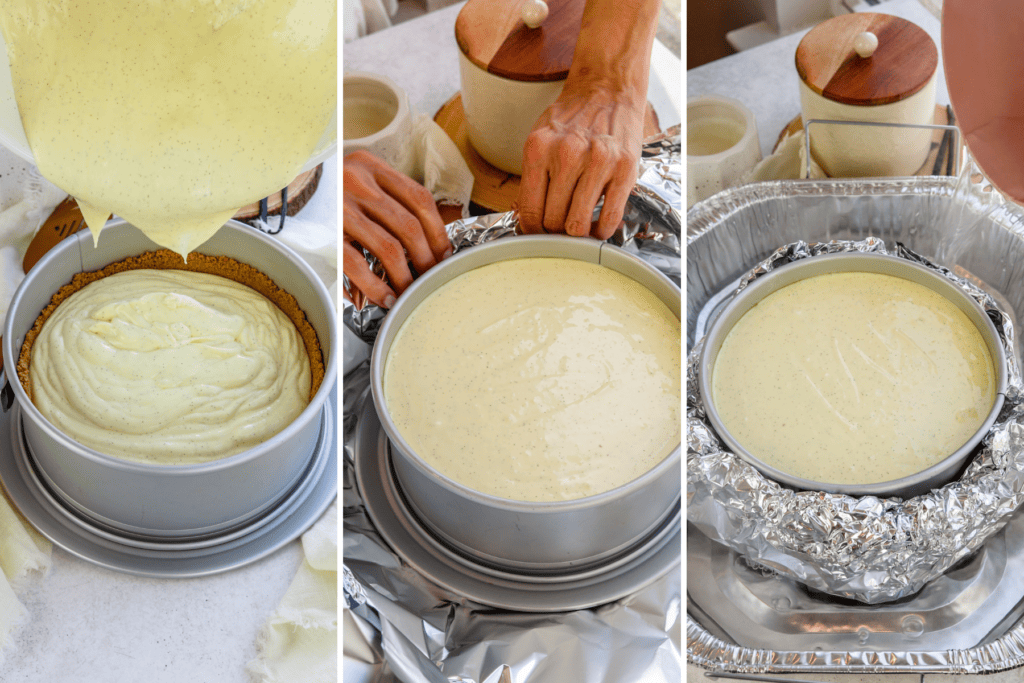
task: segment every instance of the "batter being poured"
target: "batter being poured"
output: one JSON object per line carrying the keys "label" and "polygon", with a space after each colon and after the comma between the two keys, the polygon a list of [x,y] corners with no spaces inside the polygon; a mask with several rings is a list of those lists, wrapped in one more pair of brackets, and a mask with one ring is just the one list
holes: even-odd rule
{"label": "batter being poured", "polygon": [[159,244],[184,256],[209,238],[238,208],[286,187],[309,158],[336,110],[337,0],[172,0],[125,3],[121,0],[4,0],[0,5],[0,27],[5,37],[19,112],[35,160],[43,176],[76,198],[95,240],[110,212],[125,218]]}

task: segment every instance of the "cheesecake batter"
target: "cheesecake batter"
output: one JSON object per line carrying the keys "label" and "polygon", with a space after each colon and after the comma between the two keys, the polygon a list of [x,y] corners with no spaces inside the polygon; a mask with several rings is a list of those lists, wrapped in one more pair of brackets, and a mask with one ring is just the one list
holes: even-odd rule
{"label": "cheesecake batter", "polygon": [[493,263],[457,277],[429,296],[404,323],[388,354],[384,375],[385,400],[393,422],[414,451],[438,471],[472,489],[503,498],[524,501],[556,501],[576,499],[608,491],[639,477],[659,463],[680,443],[681,341],[679,320],[652,292],[611,269],[570,259],[530,258]]}
{"label": "cheesecake batter", "polygon": [[76,198],[95,240],[111,212],[136,225],[155,242],[184,256],[210,237],[237,209],[283,188],[299,173],[326,129],[336,108],[337,0],[169,0],[126,3],[121,0],[5,0],[0,5],[0,25],[6,42],[17,103],[34,158],[43,176]]}
{"label": "cheesecake batter", "polygon": [[269,439],[292,422],[310,401],[310,359],[296,327],[279,308],[252,289],[217,275],[173,270],[130,270],[97,280],[66,298],[46,321],[31,350],[32,402],[49,421],[75,440],[95,450],[120,458],[164,465],[204,462],[237,453]]}
{"label": "cheesecake batter", "polygon": [[726,338],[715,363],[712,389],[716,407],[725,426],[749,452],[780,471],[816,481],[844,484],[863,484],[889,481],[919,472],[941,461],[965,443],[982,425],[995,400],[995,374],[991,355],[978,329],[952,302],[928,288],[902,278],[866,272],[819,275],[794,283],[766,297],[741,318]]}

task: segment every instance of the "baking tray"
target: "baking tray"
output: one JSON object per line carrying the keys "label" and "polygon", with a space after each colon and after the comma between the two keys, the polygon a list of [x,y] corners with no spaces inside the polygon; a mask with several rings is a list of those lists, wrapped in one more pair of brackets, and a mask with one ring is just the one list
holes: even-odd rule
{"label": "baking tray", "polygon": [[187,578],[211,575],[239,568],[265,557],[299,536],[317,521],[338,495],[338,467],[337,388],[335,384],[321,412],[319,435],[309,465],[301,476],[299,484],[266,514],[231,532],[194,542],[141,543],[117,530],[99,527],[64,504],[46,485],[23,434],[21,407],[17,404],[7,413],[0,415],[0,479],[5,490],[19,512],[42,534],[61,548],[85,561],[118,572],[154,578]]}
{"label": "baking tray", "polygon": [[[960,178],[939,177],[860,180],[774,181],[727,190],[693,207],[687,214],[687,346],[690,350],[729,299],[738,278],[780,246],[798,241],[858,240],[873,236],[892,244],[898,242],[969,279],[993,295],[1015,319],[1024,311],[1024,209],[1003,200],[983,183],[967,174]],[[725,635],[708,616],[688,601],[687,651],[690,662],[718,671],[747,674],[780,673],[920,672],[983,673],[1000,671],[1024,665],[1024,625],[1012,604],[1005,604],[996,629],[972,647],[918,648],[911,642],[898,649],[879,647],[797,650],[759,648],[743,642],[742,634]],[[847,613],[851,622],[858,618],[856,609]]]}
{"label": "baking tray", "polygon": [[655,531],[628,552],[596,567],[549,577],[497,570],[479,563],[448,546],[442,538],[433,535],[408,504],[392,463],[392,449],[371,399],[367,398],[362,405],[353,447],[355,476],[368,513],[376,528],[392,549],[409,565],[439,586],[481,604],[500,609],[540,613],[550,613],[586,609],[618,600],[644,589],[674,570],[679,573],[682,528],[679,500]]}

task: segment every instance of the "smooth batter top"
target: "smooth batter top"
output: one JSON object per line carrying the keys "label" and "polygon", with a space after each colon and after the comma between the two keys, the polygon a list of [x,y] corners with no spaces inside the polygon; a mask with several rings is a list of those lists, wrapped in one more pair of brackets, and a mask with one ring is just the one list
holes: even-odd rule
{"label": "smooth batter top", "polygon": [[310,361],[297,329],[279,308],[249,287],[215,275],[171,270],[131,270],[99,279],[71,295],[49,316],[31,350],[33,403],[47,419],[77,441],[100,452],[120,458],[165,465],[204,462],[243,451],[266,440],[286,427],[308,405],[310,389]]}
{"label": "smooth batter top", "polygon": [[440,472],[474,490],[523,502],[571,500],[611,490],[640,476],[662,461],[680,443],[681,367],[680,322],[652,292],[613,270],[588,263],[561,258],[531,258],[500,262],[475,269],[445,284],[421,303],[403,325],[388,354],[384,376],[385,400],[395,425],[414,451]]}
{"label": "smooth batter top", "polygon": [[0,26],[6,40],[18,108],[37,166],[46,178],[76,198],[96,239],[110,212],[130,221],[157,243],[184,256],[207,239],[241,207],[282,189],[298,174],[324,132],[336,108],[337,0],[144,0],[130,4],[119,0],[4,0],[0,5]]}
{"label": "smooth batter top", "polygon": [[741,318],[726,338],[715,363],[712,388],[716,407],[725,426],[750,453],[783,472],[820,482],[862,484],[889,481],[919,472],[943,460],[966,442],[983,423],[995,400],[995,377],[992,357],[976,326],[950,301],[918,283],[887,275],[851,272],[822,275],[799,281],[766,297]]}

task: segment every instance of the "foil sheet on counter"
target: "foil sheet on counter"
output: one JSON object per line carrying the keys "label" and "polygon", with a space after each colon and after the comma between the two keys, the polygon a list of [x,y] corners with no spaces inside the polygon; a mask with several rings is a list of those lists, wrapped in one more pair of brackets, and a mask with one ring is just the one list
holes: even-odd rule
{"label": "foil sheet on counter", "polygon": [[[354,473],[353,437],[358,427],[358,409],[369,397],[369,366],[364,363],[345,373],[343,396],[343,579],[346,631],[343,679],[348,683],[387,680],[390,673],[405,683],[504,683],[512,681],[551,681],[589,683],[593,681],[676,683],[683,679],[681,575],[677,569],[631,596],[593,609],[547,614],[505,611],[481,605],[437,586],[405,564],[376,531],[362,501]],[[644,259],[679,284],[681,279],[682,205],[680,127],[646,144],[638,182],[630,196],[623,224],[609,241]],[[446,228],[456,251],[515,234],[519,224],[514,212],[457,221]],[[360,308],[345,300],[342,317],[347,327],[363,340],[372,343],[387,311],[368,303]],[[370,256],[371,267],[380,274],[379,264]]]}
{"label": "foil sheet on counter", "polygon": [[[622,223],[609,242],[643,259],[672,279],[677,285],[681,284],[681,264],[682,240],[681,231],[682,183],[681,124],[644,141],[637,182],[627,200]],[[453,246],[453,253],[495,239],[515,234],[519,231],[518,214],[514,211],[458,220],[445,227]],[[367,301],[353,289],[347,277],[343,275],[342,282],[345,294],[342,305],[342,322],[365,343],[373,344],[387,311]],[[372,271],[387,281],[386,273],[378,259],[363,250]],[[600,209],[599,204],[594,213],[595,221]]]}
{"label": "foil sheet on counter", "polygon": [[[824,493],[782,491],[739,460],[722,453],[711,427],[703,422],[691,361],[688,365],[688,517],[706,517],[702,530],[717,538],[716,524],[733,542],[723,541],[762,566],[821,590],[875,603],[912,593],[927,574],[970,554],[1003,525],[1024,499],[1024,412],[1019,369],[1012,367],[1007,403],[979,458],[959,480],[928,495],[909,500],[843,497]],[[794,245],[794,251],[849,248],[855,241],[864,248],[876,241],[907,246],[901,255],[922,254],[964,282],[974,283],[1000,304],[1003,321],[1019,320],[1024,308],[1024,209],[993,196],[981,177],[969,171],[958,178],[922,178],[764,182],[723,192],[688,212],[687,269],[687,350],[693,355],[722,295],[738,288],[745,274],[768,263],[782,245]],[[938,651],[887,651],[797,652],[749,648],[688,615],[687,648],[689,660],[704,667],[743,673],[784,672],[995,672],[1024,665],[1024,625],[1010,616],[1002,628],[973,648]],[[1019,358],[1017,342],[1004,326],[1009,358]],[[701,482],[716,481],[710,489]]]}

